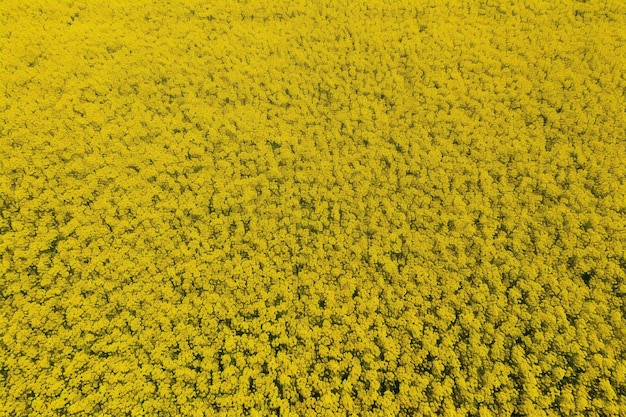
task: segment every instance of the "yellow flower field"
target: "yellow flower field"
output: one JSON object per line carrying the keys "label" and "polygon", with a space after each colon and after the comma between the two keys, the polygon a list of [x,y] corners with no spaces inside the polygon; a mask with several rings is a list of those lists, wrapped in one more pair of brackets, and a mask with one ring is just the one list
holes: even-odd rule
{"label": "yellow flower field", "polygon": [[151,1],[5,0],[0,2],[0,416],[626,416],[626,3],[621,0],[542,1],[328,0]]}

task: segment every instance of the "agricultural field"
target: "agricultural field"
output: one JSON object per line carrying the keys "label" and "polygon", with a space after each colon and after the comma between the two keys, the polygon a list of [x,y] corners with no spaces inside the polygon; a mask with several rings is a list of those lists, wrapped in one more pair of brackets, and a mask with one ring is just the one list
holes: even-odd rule
{"label": "agricultural field", "polygon": [[164,1],[2,0],[0,10],[0,417],[42,416],[495,416],[626,416],[626,3],[620,0],[554,1],[316,0]]}

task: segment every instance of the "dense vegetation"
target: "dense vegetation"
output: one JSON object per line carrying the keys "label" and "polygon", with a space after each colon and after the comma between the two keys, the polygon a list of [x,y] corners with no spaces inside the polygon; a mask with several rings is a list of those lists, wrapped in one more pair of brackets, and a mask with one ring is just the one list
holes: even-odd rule
{"label": "dense vegetation", "polygon": [[0,416],[296,415],[603,416],[626,415],[626,130],[624,61],[626,5],[623,1],[329,1],[127,2],[5,0],[0,3],[0,110]]}

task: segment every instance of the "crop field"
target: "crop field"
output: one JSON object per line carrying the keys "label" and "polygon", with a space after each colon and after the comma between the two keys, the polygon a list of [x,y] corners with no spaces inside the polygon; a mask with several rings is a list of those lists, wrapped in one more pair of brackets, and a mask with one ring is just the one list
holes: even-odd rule
{"label": "crop field", "polygon": [[554,1],[436,0],[188,0],[0,0],[0,417],[113,416],[464,416],[471,417],[626,416],[626,2],[619,0]]}

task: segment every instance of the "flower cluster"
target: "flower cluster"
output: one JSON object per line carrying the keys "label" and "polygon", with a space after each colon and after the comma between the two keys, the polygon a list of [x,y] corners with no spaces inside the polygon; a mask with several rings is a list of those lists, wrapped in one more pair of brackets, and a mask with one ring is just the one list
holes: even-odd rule
{"label": "flower cluster", "polygon": [[0,143],[0,416],[266,416],[436,416],[594,416],[626,414],[626,156],[623,59],[626,42],[626,3],[618,0],[500,2],[299,0],[157,1],[0,1],[1,108]]}

